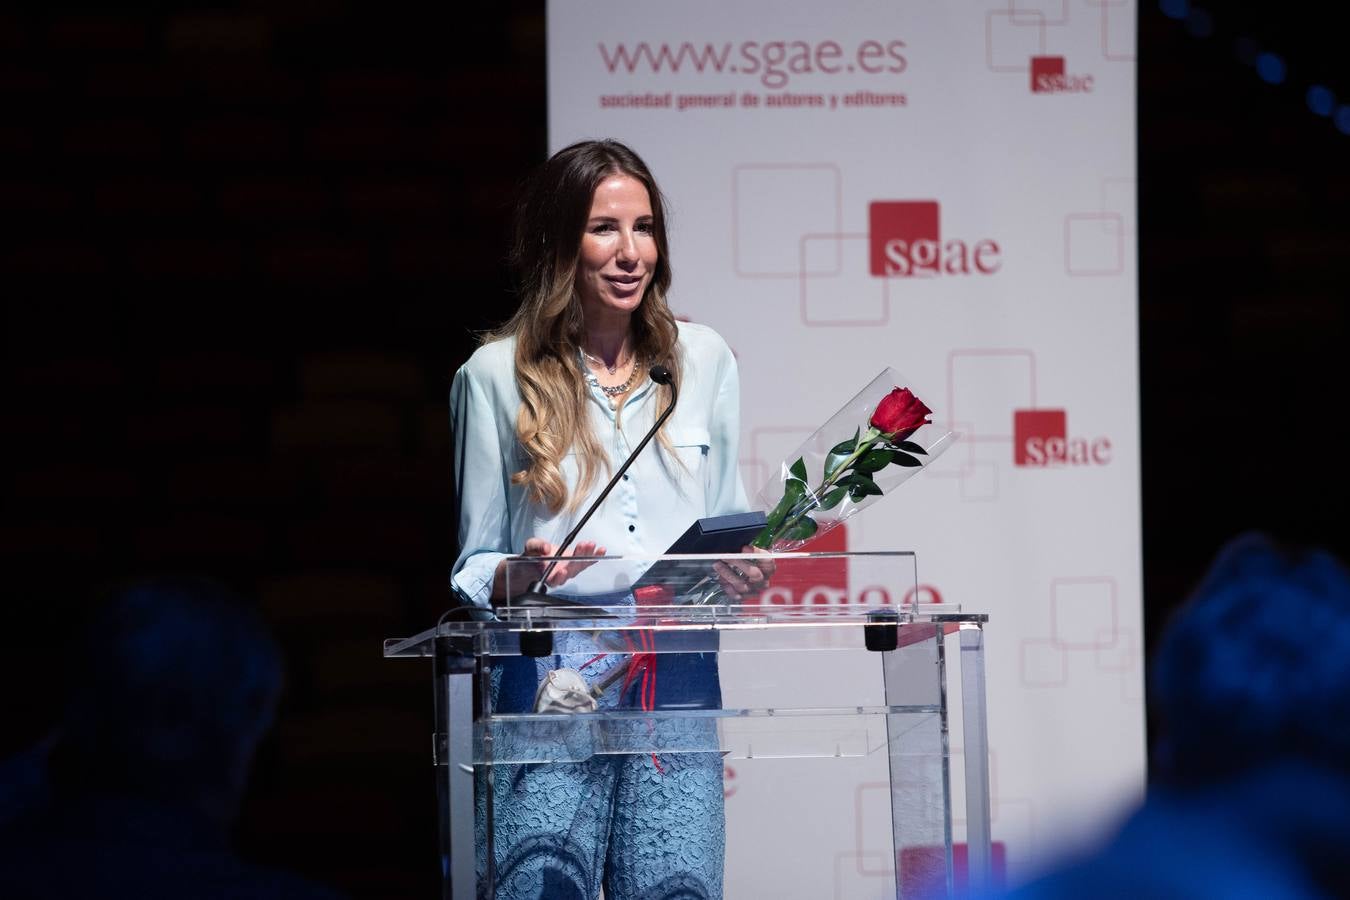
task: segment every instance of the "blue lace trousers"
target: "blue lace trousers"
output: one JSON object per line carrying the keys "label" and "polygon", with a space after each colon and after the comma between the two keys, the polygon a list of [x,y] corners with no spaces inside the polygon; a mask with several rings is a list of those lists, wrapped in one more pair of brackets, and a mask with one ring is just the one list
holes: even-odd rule
{"label": "blue lace trousers", "polygon": [[[570,747],[570,757],[580,762],[508,764],[478,767],[476,798],[477,863],[480,892],[487,883],[487,792],[492,794],[492,870],[496,900],[594,900],[603,885],[605,900],[718,900],[722,896],[725,831],[722,758],[716,747],[715,725],[711,719],[660,723],[659,745],[710,748],[704,752],[593,754]],[[608,667],[627,664],[628,656],[614,653],[599,661],[582,647],[542,660],[513,659],[514,677],[506,665],[493,672],[491,692],[494,708],[520,707],[549,668],[584,666],[588,678],[601,678]],[[713,658],[680,671],[670,665],[684,654],[667,655],[665,695],[689,704],[689,684],[698,684],[706,702],[709,689],[719,695]],[[636,706],[637,683],[626,690],[612,689],[601,708]],[[658,705],[663,686],[658,675]]]}

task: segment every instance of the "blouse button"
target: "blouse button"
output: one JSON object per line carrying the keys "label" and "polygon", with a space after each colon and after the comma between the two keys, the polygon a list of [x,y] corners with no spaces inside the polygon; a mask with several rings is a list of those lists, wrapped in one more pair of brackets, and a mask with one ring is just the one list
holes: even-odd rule
{"label": "blouse button", "polygon": [[631,524],[627,527],[630,532],[634,532],[635,530],[635,525]]}

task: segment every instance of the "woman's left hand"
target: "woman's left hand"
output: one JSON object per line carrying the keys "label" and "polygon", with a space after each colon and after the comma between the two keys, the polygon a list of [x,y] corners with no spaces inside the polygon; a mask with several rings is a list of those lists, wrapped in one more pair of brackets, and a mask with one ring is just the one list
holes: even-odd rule
{"label": "woman's left hand", "polygon": [[745,546],[741,552],[748,554],[763,555],[762,559],[751,560],[746,558],[730,560],[720,560],[714,563],[713,570],[724,590],[734,603],[749,595],[760,593],[769,586],[770,579],[776,570],[776,563],[772,556],[757,547]]}

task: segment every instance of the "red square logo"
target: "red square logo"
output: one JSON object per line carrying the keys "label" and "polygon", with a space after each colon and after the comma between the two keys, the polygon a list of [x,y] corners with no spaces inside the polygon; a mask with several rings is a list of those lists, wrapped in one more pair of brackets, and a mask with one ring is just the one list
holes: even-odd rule
{"label": "red square logo", "polygon": [[1037,56],[1031,58],[1031,92],[1054,92],[1056,80],[1062,82],[1066,72],[1065,58],[1061,56]]}
{"label": "red square logo", "polygon": [[[901,895],[907,897],[936,897],[949,896],[947,886],[946,848],[933,846],[910,846],[899,849],[897,871],[900,875]],[[968,844],[954,842],[951,847],[953,887],[956,896],[966,896],[969,888]],[[991,845],[990,874],[993,888],[1001,890],[1006,887],[1006,844],[1001,841],[993,841]]]}
{"label": "red square logo", "polygon": [[1019,466],[1046,466],[1053,455],[1062,463],[1067,436],[1067,414],[1064,409],[1052,410],[1014,410],[1014,463]]}
{"label": "red square logo", "polygon": [[[940,242],[939,207],[938,201],[874,201],[869,206],[870,271],[873,276],[887,277],[907,273],[892,259],[892,254],[908,254],[917,242],[927,242],[935,249]],[[888,253],[888,244],[893,246]]]}

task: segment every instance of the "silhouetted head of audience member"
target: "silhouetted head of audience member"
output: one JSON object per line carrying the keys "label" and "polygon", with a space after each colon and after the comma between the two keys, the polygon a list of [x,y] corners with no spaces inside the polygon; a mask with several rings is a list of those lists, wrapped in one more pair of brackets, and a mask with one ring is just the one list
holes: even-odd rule
{"label": "silhouetted head of audience member", "polygon": [[1281,548],[1263,534],[1244,534],[1224,545],[1197,589],[1167,625],[1152,662],[1152,697],[1164,732],[1157,744],[1149,798],[1103,849],[1063,865],[1009,895],[1016,900],[1070,900],[1080,897],[1221,898],[1248,896],[1272,900],[1297,900],[1350,895],[1350,871],[1343,865],[1344,847],[1350,843],[1350,573],[1326,551]]}
{"label": "silhouetted head of audience member", "polygon": [[1163,734],[1155,748],[1156,781],[1174,787],[1211,785],[1278,761],[1304,762],[1350,776],[1350,573],[1324,550],[1284,550],[1260,533],[1240,535],[1224,547],[1193,594],[1169,624],[1154,656],[1151,699],[1160,714]]}
{"label": "silhouetted head of audience member", "polygon": [[274,720],[283,672],[279,648],[259,615],[241,599],[215,582],[199,578],[163,578],[134,583],[96,613],[72,658],[76,669],[60,740],[59,763],[53,774],[58,789],[76,793],[109,792],[130,794],[184,804],[221,825],[235,818],[251,764],[259,743]]}
{"label": "silhouetted head of audience member", "polygon": [[45,801],[7,824],[0,836],[0,895],[9,900],[50,900],[73,897],[137,897],[143,900],[256,898],[260,900],[335,900],[335,892],[286,871],[256,865],[237,856],[229,845],[228,828],[237,816],[255,751],[274,719],[283,674],[279,649],[260,617],[239,598],[215,582],[196,578],[160,578],[132,584],[95,613],[82,639],[61,650],[74,664],[71,695],[51,752]]}

